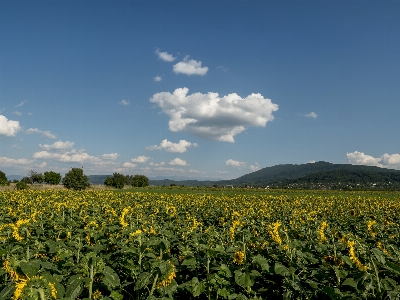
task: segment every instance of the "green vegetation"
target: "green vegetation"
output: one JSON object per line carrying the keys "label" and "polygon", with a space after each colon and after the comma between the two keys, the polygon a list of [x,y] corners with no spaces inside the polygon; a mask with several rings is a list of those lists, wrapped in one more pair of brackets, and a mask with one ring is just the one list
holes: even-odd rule
{"label": "green vegetation", "polygon": [[118,189],[122,189],[124,188],[126,179],[124,175],[119,173],[113,173],[113,175],[111,178],[110,176],[106,178],[105,182],[104,180],[104,185],[111,187],[117,188]]}
{"label": "green vegetation", "polygon": [[83,169],[79,168],[72,168],[69,172],[65,174],[65,176],[62,181],[63,186],[68,189],[79,190],[83,190],[90,186],[89,180],[87,176],[83,174]]}
{"label": "green vegetation", "polygon": [[10,183],[7,178],[5,173],[1,171],[0,172],[0,186],[9,186],[10,184]]}
{"label": "green vegetation", "polygon": [[[254,195],[244,194],[245,189],[237,189],[244,193],[233,195],[143,193],[117,193],[109,191],[18,191],[0,192],[0,262],[1,268],[0,299],[137,299],[372,299],[398,299],[400,292],[400,197],[386,197],[390,192],[334,192],[316,191],[294,195],[288,190],[276,195],[261,192]],[[171,190],[185,189],[177,187],[167,187]]]}
{"label": "green vegetation", "polygon": [[49,172],[44,172],[44,182],[51,185],[56,185],[60,183],[61,179],[61,175],[62,174],[51,171]]}

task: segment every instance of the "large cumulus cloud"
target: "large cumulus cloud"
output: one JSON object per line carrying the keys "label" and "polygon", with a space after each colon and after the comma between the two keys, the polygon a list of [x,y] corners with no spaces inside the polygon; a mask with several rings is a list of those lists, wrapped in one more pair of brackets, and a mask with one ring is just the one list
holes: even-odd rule
{"label": "large cumulus cloud", "polygon": [[185,131],[200,137],[213,140],[229,142],[234,142],[234,136],[242,132],[248,127],[252,126],[257,127],[265,127],[267,122],[274,120],[273,112],[278,110],[278,105],[273,103],[268,99],[259,94],[254,93],[244,98],[234,93],[221,97],[216,93],[210,92],[206,94],[196,93],[188,95],[189,88],[177,88],[173,93],[165,92],[154,94],[150,101],[157,104],[161,108],[163,112],[169,116],[169,129],[174,132]]}

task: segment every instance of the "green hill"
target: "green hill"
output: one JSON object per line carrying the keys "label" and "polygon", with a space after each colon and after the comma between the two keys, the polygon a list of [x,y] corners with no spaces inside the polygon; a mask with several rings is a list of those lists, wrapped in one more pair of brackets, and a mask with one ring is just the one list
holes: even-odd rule
{"label": "green hill", "polygon": [[[291,164],[278,165],[270,167],[267,167],[252,173],[244,175],[236,179],[223,181],[220,181],[216,184],[227,185],[229,184],[234,185],[267,185],[273,183],[277,183],[281,182],[287,184],[291,183],[295,179],[301,178],[313,174],[319,173],[316,178],[327,172],[338,171],[347,171],[353,173],[347,173],[346,177],[351,175],[348,174],[353,174],[353,176],[360,172],[367,172],[373,174],[377,173],[388,174],[400,174],[400,171],[390,169],[386,169],[372,166],[366,166],[346,164],[334,164],[322,161],[318,162],[297,165]],[[340,179],[339,174],[335,177],[331,177],[330,179],[335,181]]]}

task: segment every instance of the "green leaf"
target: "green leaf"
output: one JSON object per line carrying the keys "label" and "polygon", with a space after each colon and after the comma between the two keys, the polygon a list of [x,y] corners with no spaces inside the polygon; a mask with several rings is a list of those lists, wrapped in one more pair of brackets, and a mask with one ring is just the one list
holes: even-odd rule
{"label": "green leaf", "polygon": [[73,299],[77,298],[80,294],[82,290],[81,283],[82,285],[83,279],[80,275],[73,275],[68,281],[67,285],[67,289],[65,295],[67,298],[71,298]]}
{"label": "green leaf", "polygon": [[152,273],[144,272],[140,274],[135,284],[135,290],[139,290],[144,287],[150,284],[150,280],[151,274]]}
{"label": "green leaf", "polygon": [[341,295],[337,293],[339,292],[331,287],[327,286],[326,286],[321,290],[332,299],[336,300],[337,299],[341,299]]}
{"label": "green leaf", "polygon": [[276,274],[284,276],[289,276],[290,274],[289,270],[282,264],[277,262],[276,264],[275,262],[274,270]]}
{"label": "green leaf", "polygon": [[344,261],[351,267],[353,266],[353,264],[351,260],[348,256],[343,256],[341,257],[343,260]]}
{"label": "green leaf", "polygon": [[120,285],[120,280],[117,274],[113,269],[108,266],[105,266],[102,272],[104,276],[103,281],[103,282],[107,287],[112,288],[117,286]]}
{"label": "green leaf", "polygon": [[231,271],[227,265],[223,264],[220,267],[220,271],[221,271],[226,275],[224,276],[231,277],[232,277],[232,275]]}
{"label": "green leaf", "polygon": [[345,270],[342,270],[338,268],[335,266],[333,267],[337,277],[338,277],[342,279],[346,278],[348,274],[349,273]]}
{"label": "green leaf", "polygon": [[11,299],[11,295],[14,293],[15,289],[15,288],[14,284],[9,283],[0,293],[0,300],[4,300]]}
{"label": "green leaf", "polygon": [[268,260],[262,256],[258,254],[257,256],[253,257],[253,263],[257,264],[258,265],[263,269],[261,270],[269,270],[269,267]]}
{"label": "green leaf", "polygon": [[396,273],[396,274],[400,275],[400,266],[389,261],[386,262],[387,269],[388,269]]}
{"label": "green leaf", "polygon": [[241,271],[237,270],[233,273],[235,273],[235,282],[239,285],[246,288],[247,287],[251,287],[254,283],[254,282],[251,277],[250,274],[246,273],[242,273]]}
{"label": "green leaf", "polygon": [[306,280],[306,283],[310,285],[310,287],[312,287],[314,289],[318,289],[318,283],[314,281],[310,280]]}
{"label": "green leaf", "polygon": [[195,258],[191,258],[189,259],[185,259],[182,263],[182,265],[191,266],[196,265],[196,263],[197,263]]}
{"label": "green leaf", "polygon": [[27,277],[31,277],[35,276],[38,272],[40,268],[40,263],[37,261],[30,261],[28,262],[21,262],[19,266],[23,272]]}
{"label": "green leaf", "polygon": [[110,296],[111,296],[112,299],[117,300],[121,300],[123,299],[123,295],[122,295],[119,293],[115,291],[112,291]]}
{"label": "green leaf", "polygon": [[221,289],[217,289],[219,290],[217,291],[218,295],[222,296],[223,297],[227,297],[231,294],[230,293],[225,287]]}
{"label": "green leaf", "polygon": [[5,249],[1,250],[0,251],[0,256],[7,254],[8,251]]}
{"label": "green leaf", "polygon": [[192,280],[189,281],[183,284],[183,285],[194,297],[198,297],[201,293],[203,293],[205,289],[205,285],[203,282],[199,282],[199,281],[197,277],[193,277]]}
{"label": "green leaf", "polygon": [[357,284],[354,280],[353,278],[348,278],[342,283],[342,287],[344,285],[350,286],[356,288],[357,288]]}
{"label": "green leaf", "polygon": [[381,264],[385,264],[386,262],[384,255],[384,253],[378,248],[374,248],[370,250],[374,253],[374,254],[376,258]]}

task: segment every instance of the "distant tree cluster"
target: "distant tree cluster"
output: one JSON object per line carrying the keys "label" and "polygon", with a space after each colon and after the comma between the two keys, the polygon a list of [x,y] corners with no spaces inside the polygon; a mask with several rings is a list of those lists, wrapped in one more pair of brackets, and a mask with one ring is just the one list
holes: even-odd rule
{"label": "distant tree cluster", "polygon": [[104,182],[104,185],[120,189],[124,188],[125,185],[135,187],[144,187],[149,186],[149,180],[146,176],[142,175],[125,175],[118,173],[113,173],[113,176],[108,176]]}

